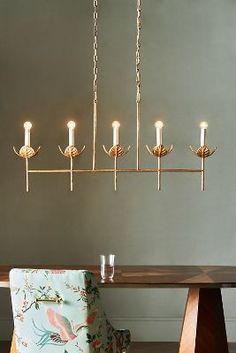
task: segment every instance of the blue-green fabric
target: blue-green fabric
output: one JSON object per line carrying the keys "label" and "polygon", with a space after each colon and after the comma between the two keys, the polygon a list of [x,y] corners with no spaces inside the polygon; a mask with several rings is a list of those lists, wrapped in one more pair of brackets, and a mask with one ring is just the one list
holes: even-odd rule
{"label": "blue-green fabric", "polygon": [[130,343],[130,332],[127,330],[115,330],[108,321],[102,307],[98,288],[93,274],[89,271],[69,270],[24,269],[13,269],[10,273],[10,286],[16,341],[17,353],[35,353],[39,352],[46,353],[120,353],[128,350]]}

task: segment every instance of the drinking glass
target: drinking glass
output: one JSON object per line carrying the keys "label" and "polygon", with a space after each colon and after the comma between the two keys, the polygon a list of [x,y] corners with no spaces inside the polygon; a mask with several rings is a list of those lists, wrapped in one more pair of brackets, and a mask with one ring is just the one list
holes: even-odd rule
{"label": "drinking glass", "polygon": [[100,266],[101,275],[102,279],[107,279],[112,280],[114,276],[114,265],[115,255],[111,254],[107,255],[100,255]]}

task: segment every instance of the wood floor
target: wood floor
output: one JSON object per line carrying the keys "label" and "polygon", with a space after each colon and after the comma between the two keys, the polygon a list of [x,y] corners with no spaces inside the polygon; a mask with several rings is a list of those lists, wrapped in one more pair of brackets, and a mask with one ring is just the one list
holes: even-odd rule
{"label": "wood floor", "polygon": [[[131,353],[178,353],[178,350],[179,344],[175,343],[157,342],[134,342],[131,347]],[[236,353],[236,343],[232,343],[230,344],[229,345],[229,353]]]}
{"label": "wood floor", "polygon": [[[178,353],[178,344],[174,343],[166,343],[146,342],[135,342],[134,344],[133,342],[131,349],[131,353]],[[9,353],[9,349],[10,345],[8,342],[0,342],[0,352],[3,353]],[[229,346],[230,350],[228,351],[231,353],[236,353],[236,343],[231,343]]]}

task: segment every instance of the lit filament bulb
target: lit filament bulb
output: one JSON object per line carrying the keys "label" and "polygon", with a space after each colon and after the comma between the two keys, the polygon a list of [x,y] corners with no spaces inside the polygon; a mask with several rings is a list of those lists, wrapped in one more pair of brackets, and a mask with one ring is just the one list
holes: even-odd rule
{"label": "lit filament bulb", "polygon": [[200,136],[200,145],[201,147],[205,145],[206,143],[206,131],[208,127],[208,123],[204,121],[200,123],[200,127],[201,131]]}
{"label": "lit filament bulb", "polygon": [[25,134],[25,144],[24,142],[25,146],[30,146],[30,131],[32,127],[32,123],[28,121],[27,120],[24,124]]}
{"label": "lit filament bulb", "polygon": [[162,121],[156,121],[154,125],[156,130],[156,145],[158,146],[162,145],[162,130],[164,125]]}
{"label": "lit filament bulb", "polygon": [[119,133],[120,123],[117,121],[113,121],[112,125],[113,131],[113,146],[119,145]]}
{"label": "lit filament bulb", "polygon": [[67,126],[69,130],[69,146],[74,146],[75,144],[75,127],[76,125],[74,121],[69,121],[67,124]]}

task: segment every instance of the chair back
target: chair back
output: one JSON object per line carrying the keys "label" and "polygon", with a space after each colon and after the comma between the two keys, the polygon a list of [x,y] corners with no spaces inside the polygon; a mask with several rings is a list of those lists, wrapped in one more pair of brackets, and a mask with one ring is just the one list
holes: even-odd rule
{"label": "chair back", "polygon": [[10,273],[10,285],[17,353],[35,353],[39,352],[48,353],[109,353],[116,352],[116,341],[113,328],[109,323],[102,308],[99,292],[94,276],[91,272],[84,270],[58,270],[36,269],[13,269]]}

